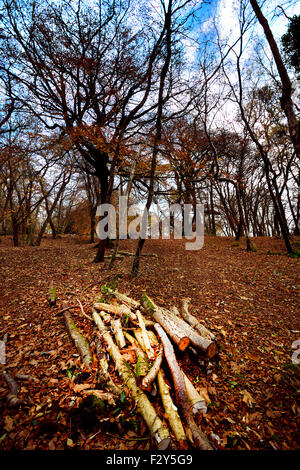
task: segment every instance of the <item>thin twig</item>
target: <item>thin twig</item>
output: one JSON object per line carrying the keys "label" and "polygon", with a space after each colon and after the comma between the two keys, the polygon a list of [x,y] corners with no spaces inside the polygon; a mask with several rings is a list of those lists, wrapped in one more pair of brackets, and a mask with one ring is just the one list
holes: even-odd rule
{"label": "thin twig", "polygon": [[82,304],[78,298],[76,298],[77,302],[79,303],[82,315],[89,319],[89,320],[93,322],[93,320],[90,316],[85,313],[83,308]]}

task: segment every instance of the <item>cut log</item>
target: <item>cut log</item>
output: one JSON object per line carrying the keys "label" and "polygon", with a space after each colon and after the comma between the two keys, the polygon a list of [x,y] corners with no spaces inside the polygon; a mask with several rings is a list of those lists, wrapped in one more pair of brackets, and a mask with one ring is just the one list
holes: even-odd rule
{"label": "cut log", "polygon": [[144,390],[151,391],[152,386],[151,385],[152,383],[155,379],[159,372],[161,365],[163,357],[163,347],[161,344],[160,349],[154,362],[150,370],[146,376],[144,378],[141,384],[141,386]]}
{"label": "cut log", "polygon": [[203,337],[213,341],[215,340],[215,336],[202,324],[198,321],[196,317],[189,313],[189,307],[190,299],[188,298],[184,298],[182,302],[182,318],[186,321]]}
{"label": "cut log", "polygon": [[192,406],[192,410],[194,414],[198,413],[198,411],[201,411],[205,413],[207,412],[207,407],[206,402],[203,396],[196,389],[192,383],[183,371],[182,372],[186,388],[187,394]]}
{"label": "cut log", "polygon": [[111,323],[112,329],[114,333],[116,342],[119,348],[121,349],[126,346],[126,342],[124,336],[120,319],[114,319],[116,320],[112,320]]}
{"label": "cut log", "polygon": [[145,294],[143,294],[141,302],[146,311],[151,314],[154,319],[164,328],[174,342],[178,345],[179,349],[183,351],[188,347],[190,343],[198,350],[202,352],[207,358],[211,358],[217,354],[218,350],[216,344],[210,340],[202,337],[187,323],[182,319],[173,314],[169,311],[163,310],[159,307]]}
{"label": "cut log", "polygon": [[[155,334],[152,330],[147,330],[150,342],[152,348],[157,349],[159,349],[160,345],[160,344]],[[136,328],[135,330],[134,328],[134,334],[136,338],[136,339],[144,351],[146,350],[145,345],[143,340],[142,331],[140,328]],[[155,324],[154,322],[153,325]]]}
{"label": "cut log", "polygon": [[160,324],[156,323],[154,327],[162,342],[164,350],[164,354],[168,364],[173,380],[176,399],[176,403],[182,412],[183,418],[191,433],[194,445],[198,448],[204,450],[213,450],[212,446],[204,435],[202,434],[197,426],[193,417],[191,404],[188,398],[185,384],[182,372],[177,362],[173,347],[166,333]]}
{"label": "cut log", "polygon": [[156,305],[154,303],[146,294],[143,294],[141,301],[142,304],[147,313],[151,314],[155,321],[162,325],[165,330],[167,331],[171,338],[177,345],[180,350],[183,351],[189,346],[190,340],[185,331],[179,328],[177,325],[167,313]]}
{"label": "cut log", "polygon": [[154,439],[159,450],[166,450],[169,446],[171,442],[171,439],[169,431],[162,421],[161,421],[154,408],[145,394],[137,385],[133,372],[129,369],[127,364],[123,359],[121,354],[114,342],[111,336],[106,329],[105,326],[97,312],[93,312],[93,318],[102,336],[108,347],[109,353],[113,359],[118,370],[126,386],[130,391],[132,397],[136,403],[138,412],[141,414],[149,430],[151,435]]}
{"label": "cut log", "polygon": [[158,373],[158,383],[160,394],[164,408],[168,421],[177,441],[179,442],[179,446],[182,450],[188,448],[186,436],[181,420],[178,413],[177,408],[174,404],[172,399],[170,393],[169,387],[165,381],[165,374],[161,368]]}
{"label": "cut log", "polygon": [[137,318],[135,314],[126,306],[125,305],[119,306],[103,303],[98,302],[94,303],[94,309],[104,311],[109,313],[114,314],[122,318],[128,316],[132,322],[137,321]]}
{"label": "cut log", "polygon": [[65,310],[64,315],[65,322],[67,330],[75,345],[77,349],[80,354],[82,361],[88,368],[93,361],[92,355],[89,344],[85,337],[80,333],[75,324],[69,312]]}

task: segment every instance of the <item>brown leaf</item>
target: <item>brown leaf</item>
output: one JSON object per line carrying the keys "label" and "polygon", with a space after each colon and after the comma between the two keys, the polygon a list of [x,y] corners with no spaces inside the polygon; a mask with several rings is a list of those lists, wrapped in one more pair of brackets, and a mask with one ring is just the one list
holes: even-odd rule
{"label": "brown leaf", "polygon": [[4,421],[5,425],[4,423],[4,430],[6,430],[8,432],[12,431],[14,428],[14,423],[12,418],[8,416],[5,416]]}
{"label": "brown leaf", "polygon": [[250,409],[251,408],[252,408],[254,403],[256,403],[252,396],[251,395],[247,390],[244,390],[240,393],[244,395],[243,396],[242,401],[248,405]]}

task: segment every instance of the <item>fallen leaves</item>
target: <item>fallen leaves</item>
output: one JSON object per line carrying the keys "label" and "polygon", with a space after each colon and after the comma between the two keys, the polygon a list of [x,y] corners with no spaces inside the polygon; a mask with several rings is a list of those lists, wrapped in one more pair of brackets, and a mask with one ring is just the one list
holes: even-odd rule
{"label": "fallen leaves", "polygon": [[[0,306],[5,315],[0,323],[0,339],[8,332],[6,369],[13,374],[18,372],[35,376],[38,382],[27,381],[20,389],[23,399],[28,400],[28,407],[0,415],[0,448],[33,448],[50,450],[79,447],[86,440],[70,433],[69,413],[93,387],[92,378],[80,383],[80,358],[71,356],[75,351],[67,336],[59,311],[63,309],[65,303],[72,306],[76,296],[86,307],[99,292],[100,286],[119,276],[118,285],[136,299],[142,290],[151,291],[160,303],[170,307],[175,304],[180,305],[181,299],[192,295],[191,309],[203,324],[214,332],[221,347],[220,353],[213,365],[211,374],[207,375],[204,367],[190,368],[189,377],[198,379],[197,386],[209,400],[208,412],[203,419],[208,430],[218,436],[225,449],[292,449],[300,446],[295,437],[299,424],[299,386],[296,381],[296,370],[286,378],[286,365],[291,363],[291,342],[298,338],[299,326],[297,322],[298,301],[296,289],[296,261],[284,256],[276,257],[265,256],[263,251],[249,255],[242,249],[231,250],[232,240],[222,237],[212,237],[215,248],[205,241],[204,248],[198,252],[187,253],[181,240],[148,240],[144,249],[159,254],[159,262],[145,256],[141,263],[141,275],[132,282],[129,273],[131,260],[127,256],[111,270],[93,263],[94,252],[89,245],[75,246],[69,236],[55,241],[44,241],[40,248],[21,247],[16,251],[2,243],[0,248],[6,280],[0,270],[0,276],[3,281],[3,299]],[[96,430],[89,444],[90,448],[119,448],[120,441],[126,448],[150,447],[149,441],[139,442],[134,435],[122,434],[132,441],[120,440],[121,434],[117,428],[110,437]],[[53,436],[35,434],[39,423],[49,416],[62,427]],[[46,298],[51,279],[57,287],[57,307],[49,308]],[[121,352],[129,365],[136,362],[134,347]],[[79,325],[93,338],[88,319],[82,318],[77,307]],[[267,248],[282,241],[259,239],[257,245]],[[127,251],[134,251],[135,241],[121,241]],[[6,395],[7,387],[4,382],[0,384],[0,399]],[[84,266],[76,272],[71,266]],[[282,290],[282,277],[286,282]],[[275,271],[282,274],[270,276]]]}
{"label": "fallen leaves", "polygon": [[251,395],[247,390],[240,391],[243,396],[242,400],[249,408],[253,408],[253,406],[256,402],[255,401]]}

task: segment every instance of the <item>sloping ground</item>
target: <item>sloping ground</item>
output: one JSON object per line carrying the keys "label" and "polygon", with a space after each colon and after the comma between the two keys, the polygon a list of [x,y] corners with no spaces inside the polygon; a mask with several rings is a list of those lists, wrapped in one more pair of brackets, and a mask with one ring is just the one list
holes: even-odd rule
{"label": "sloping ground", "polygon": [[[134,414],[134,407],[121,405],[119,415],[114,414],[92,423],[82,418],[84,413],[74,412],[80,400],[80,384],[87,383],[93,386],[94,376],[81,367],[77,351],[69,339],[60,310],[69,305],[77,306],[72,314],[77,326],[89,339],[93,349],[94,325],[79,313],[77,298],[82,302],[85,312],[89,314],[93,300],[101,294],[101,285],[116,281],[118,290],[138,299],[145,290],[159,305],[180,307],[183,297],[192,297],[190,309],[216,335],[220,348],[220,353],[205,370],[195,363],[187,353],[178,354],[178,358],[195,386],[206,389],[210,400],[207,414],[202,417],[200,424],[202,431],[210,438],[215,433],[215,444],[224,449],[296,449],[300,447],[299,425],[300,421],[299,393],[300,389],[299,366],[292,363],[292,343],[300,338],[298,280],[299,260],[285,256],[282,240],[256,239],[257,252],[247,253],[243,241],[238,246],[232,239],[207,237],[201,251],[185,251],[183,241],[153,240],[146,241],[145,252],[158,254],[158,258],[146,257],[142,258],[140,275],[133,280],[129,274],[132,258],[118,259],[112,271],[107,269],[107,264],[92,264],[95,252],[91,245],[85,244],[70,236],[56,240],[44,239],[41,247],[10,247],[10,239],[4,239],[0,246],[1,265],[0,324],[0,340],[7,333],[6,364],[0,366],[12,375],[20,373],[35,377],[37,381],[20,381],[20,396],[26,404],[16,409],[6,409],[5,398],[9,388],[1,375],[0,381],[0,449],[150,449],[151,445],[146,428]],[[56,287],[58,299],[55,307],[48,306],[47,295],[51,280]],[[135,241],[122,241],[121,250],[134,251]]]}

